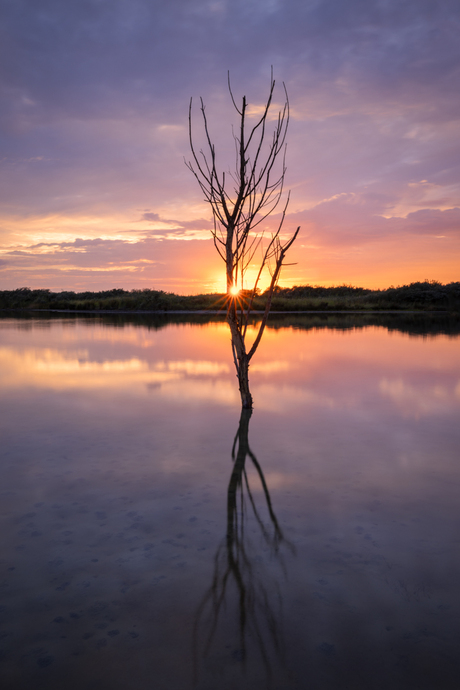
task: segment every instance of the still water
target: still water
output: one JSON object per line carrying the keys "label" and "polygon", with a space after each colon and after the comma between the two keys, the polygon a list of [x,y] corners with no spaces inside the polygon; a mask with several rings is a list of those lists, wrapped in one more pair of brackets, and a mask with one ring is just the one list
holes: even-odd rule
{"label": "still water", "polygon": [[460,685],[460,423],[460,340],[458,322],[418,319],[364,322],[352,317],[271,321],[250,371],[255,408],[251,417],[241,415],[226,323],[93,318],[0,319],[1,443],[0,525],[0,679],[4,690],[193,690],[454,689]]}

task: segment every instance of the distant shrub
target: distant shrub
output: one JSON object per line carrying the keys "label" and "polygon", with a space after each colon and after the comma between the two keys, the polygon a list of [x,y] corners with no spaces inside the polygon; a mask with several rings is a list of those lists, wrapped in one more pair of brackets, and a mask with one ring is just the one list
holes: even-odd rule
{"label": "distant shrub", "polygon": [[[289,288],[276,288],[273,298],[272,309],[279,312],[300,311],[425,310],[460,311],[460,282],[444,285],[436,281],[427,281],[396,287],[391,286],[385,290],[373,290],[347,285],[328,287],[306,285]],[[71,291],[54,293],[47,289],[33,289],[22,287],[14,290],[0,291],[0,309],[35,310],[158,312],[183,311],[221,311],[225,308],[226,296],[220,293],[183,296],[158,290],[148,289],[126,291],[120,288],[105,291],[76,293]],[[267,294],[256,295],[253,304],[254,310],[264,310]],[[249,295],[242,293],[242,304]]]}

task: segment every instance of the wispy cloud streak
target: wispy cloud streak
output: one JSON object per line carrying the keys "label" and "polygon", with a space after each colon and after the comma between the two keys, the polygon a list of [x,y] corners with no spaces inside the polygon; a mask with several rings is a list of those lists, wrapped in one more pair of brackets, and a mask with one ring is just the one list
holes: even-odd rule
{"label": "wispy cloud streak", "polygon": [[287,159],[287,184],[293,192],[286,228],[302,225],[302,235],[292,257],[299,264],[286,272],[285,281],[385,284],[413,279],[457,280],[460,255],[460,98],[457,86],[460,75],[460,6],[453,0],[368,1],[306,0],[176,0],[164,4],[142,0],[90,1],[23,0],[14,3],[1,0],[2,24],[0,40],[2,59],[0,126],[0,276],[3,286],[98,287],[156,287],[190,293],[219,286],[219,268],[209,238],[210,214],[182,160],[188,153],[186,120],[189,97],[203,96],[223,167],[233,165],[233,145],[226,75],[230,69],[236,97],[246,93],[254,114],[267,93],[271,64],[278,82],[286,81],[292,108]]}

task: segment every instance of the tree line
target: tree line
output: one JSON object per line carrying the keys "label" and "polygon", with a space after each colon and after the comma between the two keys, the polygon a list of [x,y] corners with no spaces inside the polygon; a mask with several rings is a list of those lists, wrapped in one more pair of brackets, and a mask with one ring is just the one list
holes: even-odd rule
{"label": "tree line", "polygon": [[[442,311],[460,312],[460,281],[447,284],[429,280],[380,290],[374,290],[346,285],[328,287],[307,285],[288,288],[276,287],[271,300],[271,309],[278,312],[403,310]],[[207,294],[183,296],[160,290],[149,289],[125,290],[120,288],[95,292],[88,291],[79,293],[72,291],[53,292],[48,289],[32,289],[25,287],[17,289],[0,291],[0,310],[36,310],[152,312],[197,311],[226,313],[228,303],[226,294]],[[254,296],[252,312],[264,312],[268,296],[266,292]]]}

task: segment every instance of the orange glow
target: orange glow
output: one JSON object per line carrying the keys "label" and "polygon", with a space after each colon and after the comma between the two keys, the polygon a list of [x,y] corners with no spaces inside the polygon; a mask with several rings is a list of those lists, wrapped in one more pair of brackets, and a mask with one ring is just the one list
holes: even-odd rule
{"label": "orange glow", "polygon": [[234,296],[236,297],[240,292],[240,289],[235,285],[230,288],[230,293]]}
{"label": "orange glow", "polygon": [[[77,291],[111,289],[118,286],[127,289],[159,289],[178,294],[223,293],[227,291],[225,269],[215,249],[208,229],[197,220],[197,228],[185,228],[170,232],[172,221],[132,222],[137,212],[110,214],[102,209],[98,214],[58,214],[29,218],[3,217],[4,228],[0,257],[2,268],[2,289],[15,289],[20,286]],[[404,229],[405,218],[396,219],[395,232],[385,235],[383,231],[363,238],[359,233],[347,240],[338,232],[322,232],[321,227],[305,222],[299,217],[302,232],[290,251],[279,282],[280,288],[306,284],[325,286],[347,284],[374,289],[381,289],[427,279],[448,283],[457,280],[460,251],[460,238],[452,232],[434,226],[432,232],[422,234]],[[256,256],[253,263],[247,267],[241,288],[250,289],[258,277],[259,269]],[[263,293],[270,283],[270,273],[267,269],[260,277],[258,286]],[[190,215],[197,214],[192,207]]]}
{"label": "orange glow", "polygon": [[[153,395],[169,400],[213,402],[220,405],[239,406],[239,397],[231,355],[228,325],[224,322],[206,324],[205,329],[187,324],[176,325],[154,332],[128,324],[118,331],[105,325],[87,325],[78,321],[70,323],[49,323],[47,329],[34,324],[26,339],[22,330],[2,328],[3,344],[0,348],[0,376],[5,390],[26,389],[90,391],[93,396],[112,397],[117,390],[128,399],[146,399]],[[351,409],[360,400],[366,403],[362,381],[368,380],[373,395],[404,418],[421,419],[460,406],[460,371],[457,339],[442,335],[430,338],[413,338],[395,331],[390,336],[384,327],[370,327],[362,330],[336,331],[328,328],[306,331],[290,328],[271,328],[269,323],[251,368],[251,385],[257,408],[291,414],[296,406],[337,410]],[[250,325],[247,335],[248,344],[253,342],[257,328]]]}

